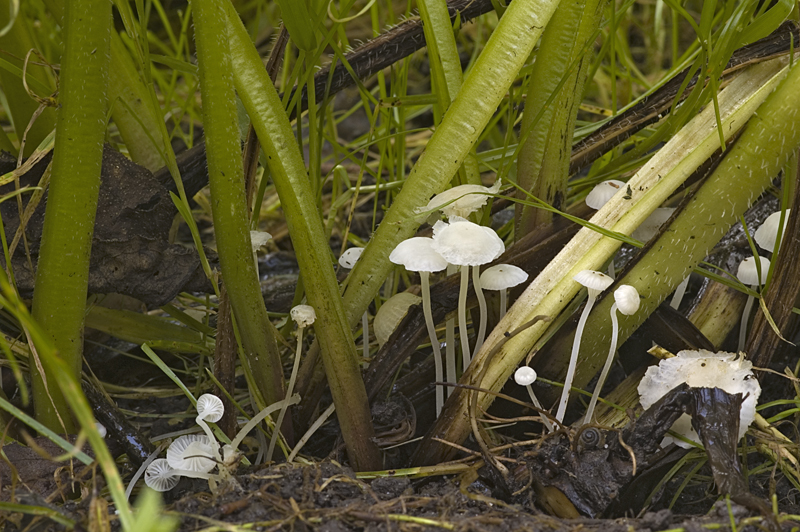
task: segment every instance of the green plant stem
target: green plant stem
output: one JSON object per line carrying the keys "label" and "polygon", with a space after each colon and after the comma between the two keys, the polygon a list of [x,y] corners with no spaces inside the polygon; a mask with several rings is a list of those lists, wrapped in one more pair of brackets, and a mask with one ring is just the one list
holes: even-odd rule
{"label": "green plant stem", "polygon": [[[293,136],[291,126],[275,89],[263,67],[257,52],[232,6],[227,5],[228,32],[232,54],[234,79],[238,93],[251,118],[267,160],[285,216],[298,261],[309,304],[314,307],[318,317],[315,328],[332,396],[338,412],[341,429],[351,463],[357,471],[380,468],[380,453],[373,439],[374,435],[366,392],[359,368],[359,357],[356,351],[350,323],[344,311],[323,224],[301,155]],[[363,314],[363,310],[357,315],[353,325],[357,324]]]}
{"label": "green plant stem", "polygon": [[[517,183],[525,192],[561,210],[566,197],[570,155],[576,118],[594,49],[586,45],[594,34],[607,4],[607,0],[568,0],[560,3],[544,33],[529,80],[521,129],[525,138],[518,158]],[[519,238],[540,225],[551,222],[553,215],[551,211],[520,204],[516,207],[516,223],[515,238]],[[558,94],[548,107],[547,102],[556,89]],[[520,197],[524,198],[524,193],[520,191]]]}
{"label": "green plant stem", "polygon": [[488,122],[526,60],[557,6],[558,0],[515,0],[508,7],[438,128],[428,143],[423,156],[419,159],[351,274],[344,297],[345,308],[349,322],[354,326],[381,286],[393,266],[388,259],[389,254],[399,242],[413,235],[422,221],[415,209],[426,204],[432,195],[441,191],[454,175]]}
{"label": "green plant stem", "polygon": [[225,0],[204,0],[192,3],[203,106],[203,115],[214,225],[221,269],[245,358],[259,391],[267,405],[283,399],[283,372],[276,339],[270,325],[253,259],[249,230],[249,211],[247,205],[228,37],[225,21]]}
{"label": "green plant stem", "polygon": [[[109,57],[111,14],[110,4],[103,0],[77,0],[68,4],[64,19],[65,48],[61,63],[60,92],[52,170],[33,297],[33,316],[49,334],[72,376],[77,378],[80,373],[82,359],[84,314],[87,292],[90,252],[99,187],[107,107],[106,92]],[[37,419],[51,429],[73,432],[75,427],[62,392],[58,388],[51,368],[41,361],[42,367],[32,363],[34,399]]]}

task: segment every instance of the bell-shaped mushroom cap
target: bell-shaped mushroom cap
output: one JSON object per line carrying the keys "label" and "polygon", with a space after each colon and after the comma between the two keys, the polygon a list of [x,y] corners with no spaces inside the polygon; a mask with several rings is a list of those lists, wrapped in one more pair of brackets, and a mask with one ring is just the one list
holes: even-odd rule
{"label": "bell-shaped mushroom cap", "polygon": [[203,394],[198,398],[196,406],[198,417],[204,420],[215,423],[221,419],[224,413],[224,406],[222,400],[218,397],[212,394]]}
{"label": "bell-shaped mushroom cap", "polygon": [[743,283],[747,285],[762,285],[766,282],[768,272],[770,265],[770,261],[764,257],[759,256],[761,277],[759,279],[759,275],[754,257],[749,257],[743,260],[740,264],[737,271],[737,278]]}
{"label": "bell-shaped mushroom cap", "polygon": [[438,272],[445,269],[448,263],[446,259],[432,249],[433,239],[426,237],[412,237],[399,243],[390,254],[389,258],[392,263],[404,266],[408,271]]}
{"label": "bell-shaped mushroom cap", "polygon": [[591,291],[601,292],[607,288],[613,283],[613,279],[607,275],[597,271],[591,270],[583,270],[574,276],[574,280]]}
{"label": "bell-shaped mushroom cap", "polygon": [[[675,357],[661,360],[659,364],[648,369],[638,387],[641,405],[646,409],[675,387],[685,382],[692,387],[719,388],[730,394],[742,393],[743,401],[740,415],[739,438],[741,438],[755,418],[757,401],[761,392],[760,386],[752,371],[752,363],[733,353],[722,352],[714,353],[705,350],[693,351],[680,351]],[[698,435],[691,426],[691,417],[685,414],[673,424],[672,430],[694,441],[699,443]],[[689,444],[676,440],[675,444],[689,449]],[[665,445],[674,440],[668,435],[661,445]]]}
{"label": "bell-shaped mushroom cap", "polygon": [[155,460],[146,468],[144,476],[146,485],[156,491],[163,492],[170,490],[176,486],[180,479],[179,475],[174,474],[174,469],[168,463],[166,459],[161,458]]}
{"label": "bell-shaped mushroom cap", "polygon": [[537,377],[536,371],[532,368],[528,366],[521,366],[516,370],[514,375],[515,381],[518,385],[525,386],[529,385],[536,381]]}
{"label": "bell-shaped mushroom cap", "polygon": [[400,292],[384,302],[378,310],[374,318],[373,327],[376,338],[380,346],[383,346],[405,316],[410,306],[418,304],[423,300],[420,297],[408,292]]}
{"label": "bell-shaped mushroom cap", "polygon": [[359,259],[365,248],[357,247],[351,247],[344,251],[340,257],[338,262],[343,268],[352,269],[357,261]]}
{"label": "bell-shaped mushroom cap", "polygon": [[632,315],[638,311],[640,304],[640,299],[638,291],[632,286],[623,284],[614,291],[614,296],[618,311],[625,315]]}
{"label": "bell-shaped mushroom cap", "polygon": [[648,242],[659,230],[662,225],[671,217],[675,210],[674,208],[656,208],[651,215],[647,218],[632,232],[631,236],[643,242]]}
{"label": "bell-shaped mushroom cap", "polygon": [[626,183],[618,180],[608,180],[602,182],[595,186],[592,190],[586,197],[585,201],[586,205],[593,209],[600,209],[620,190],[625,187]]}
{"label": "bell-shaped mushroom cap", "polygon": [[290,310],[290,317],[297,323],[298,327],[304,328],[313,324],[316,318],[316,315],[313,307],[309,305],[297,305]]}
{"label": "bell-shaped mushroom cap", "polygon": [[[766,251],[773,252],[775,248],[780,222],[781,214],[781,210],[768,216],[759,228],[755,232],[753,238],[760,247]],[[784,235],[785,233],[785,225],[791,211],[787,208],[784,219]]]}
{"label": "bell-shaped mushroom cap", "polygon": [[208,437],[204,435],[197,435],[194,434],[181,436],[174,441],[167,450],[166,459],[170,466],[174,469],[205,473],[211,471],[216,465],[213,456],[212,444]]}
{"label": "bell-shaped mushroom cap", "polygon": [[492,187],[487,187],[479,185],[462,185],[454,187],[434,196],[425,207],[417,210],[417,212],[425,212],[429,211],[440,210],[449,218],[453,216],[458,216],[465,218],[485,205],[490,195],[499,193],[500,183],[498,179]]}
{"label": "bell-shaped mushroom cap", "polygon": [[488,263],[500,256],[505,250],[505,246],[502,240],[491,228],[478,225],[465,220],[451,223],[446,226],[434,231],[432,248],[451,264],[462,266],[476,266]]}
{"label": "bell-shaped mushroom cap", "polygon": [[499,264],[486,269],[480,276],[481,289],[501,291],[518,285],[528,280],[528,274],[523,270],[516,266],[508,264]]}

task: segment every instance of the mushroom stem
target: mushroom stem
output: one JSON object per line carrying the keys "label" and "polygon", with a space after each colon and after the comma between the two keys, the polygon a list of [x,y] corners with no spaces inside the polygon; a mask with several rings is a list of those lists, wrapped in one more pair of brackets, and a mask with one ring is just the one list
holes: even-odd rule
{"label": "mushroom stem", "polygon": [[[429,279],[430,272],[420,271],[421,284],[423,301],[423,309],[430,340],[433,352],[435,368],[435,380],[438,384],[444,380],[444,374],[441,350],[432,316],[430,292]],[[436,411],[436,416],[439,416],[443,407],[444,399],[444,390],[441,385],[435,384]]]}
{"label": "mushroom stem", "polygon": [[507,311],[507,289],[505,289],[500,291],[500,318],[502,319],[505,315]]}
{"label": "mushroom stem", "polygon": [[612,325],[612,337],[609,352],[605,363],[588,406],[584,420],[584,424],[591,423],[593,414],[600,394],[611,367],[617,347],[619,326],[618,327],[617,310],[618,306],[616,302],[613,305],[610,312]]}
{"label": "mushroom stem", "polygon": [[[303,340],[304,327],[298,325],[298,338],[296,352],[292,370],[285,397],[290,398],[292,394],[298,372]],[[267,462],[271,461],[275,447],[285,415],[288,409],[289,403],[288,400],[283,406],[280,411],[275,425],[266,457]]]}
{"label": "mushroom stem", "polygon": [[673,309],[678,310],[686,291],[688,284],[690,276],[687,276],[676,288],[676,289],[671,300],[670,305]]}
{"label": "mushroom stem", "polygon": [[198,415],[196,418],[196,422],[203,430],[205,434],[209,439],[212,450],[214,457],[217,462],[221,462],[221,457],[219,451],[219,444],[216,438],[210,428],[202,417]]}
{"label": "mushroom stem", "polygon": [[576,367],[581,338],[589,314],[600,291],[588,288],[588,298],[584,309],[580,317],[573,344],[568,368],[561,397],[556,415],[557,422],[563,422]]}
{"label": "mushroom stem", "polygon": [[[747,327],[752,309],[754,298],[752,295],[748,295],[748,296],[742,315],[740,327],[737,352],[743,352],[747,338]],[[757,285],[749,285],[749,289],[755,290]]]}
{"label": "mushroom stem", "polygon": [[[452,317],[446,320],[446,335],[445,339],[446,343],[446,377],[448,383],[457,383],[457,377],[456,356],[455,347],[455,321]],[[447,265],[447,276],[452,275],[456,270],[456,266],[452,265]],[[452,386],[447,386],[447,394],[448,398],[453,393],[454,389]]]}
{"label": "mushroom stem", "polygon": [[466,371],[469,365],[471,358],[466,317],[466,305],[467,291],[469,279],[469,266],[464,264],[461,268],[461,276],[458,311],[459,329],[460,340],[462,348],[462,372]]}
{"label": "mushroom stem", "polygon": [[480,311],[479,326],[474,352],[477,353],[480,349],[484,341],[487,327],[487,311],[486,300],[481,285],[478,266],[473,266],[472,269],[473,287],[477,297]]}

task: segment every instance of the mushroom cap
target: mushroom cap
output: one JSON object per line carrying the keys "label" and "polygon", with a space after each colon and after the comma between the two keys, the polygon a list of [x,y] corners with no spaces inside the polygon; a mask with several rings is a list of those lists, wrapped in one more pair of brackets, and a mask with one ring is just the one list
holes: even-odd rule
{"label": "mushroom cap", "polygon": [[365,248],[359,247],[351,247],[344,251],[340,257],[338,262],[340,266],[348,269],[352,269],[357,261],[359,259]]}
{"label": "mushroom cap", "polygon": [[168,448],[166,455],[166,459],[169,465],[174,469],[206,473],[212,470],[216,465],[213,455],[212,443],[206,435],[191,434],[178,437]]}
{"label": "mushroom cap", "polygon": [[617,180],[608,180],[600,183],[594,187],[590,193],[586,196],[585,201],[586,205],[594,209],[600,209],[620,190],[627,184],[625,182]]}
{"label": "mushroom cap", "polygon": [[197,401],[196,407],[198,414],[198,418],[214,423],[220,420],[224,413],[224,406],[222,400],[215,395],[206,393],[200,396]]}
{"label": "mushroom cap", "polygon": [[[752,363],[733,353],[723,352],[715,353],[705,350],[693,351],[688,350],[679,352],[675,357],[662,360],[657,366],[650,366],[638,387],[641,405],[646,409],[671,390],[684,382],[693,387],[719,388],[730,394],[742,393],[744,397],[740,416],[739,439],[743,436],[749,426],[755,420],[756,406],[761,390],[760,386],[752,371]],[[691,417],[685,414],[672,425],[672,430],[699,444],[699,437],[691,426]],[[667,435],[661,445],[664,446],[673,441],[681,447],[689,448],[690,445]]]}
{"label": "mushroom cap", "polygon": [[180,479],[179,475],[174,475],[174,469],[171,467],[166,459],[161,458],[155,460],[146,468],[144,476],[145,484],[152,489],[156,491],[163,492],[170,490],[176,486]]}
{"label": "mushroom cap", "polygon": [[613,283],[613,279],[604,273],[592,270],[582,270],[572,278],[577,282],[591,291],[600,292],[606,289]]}
{"label": "mushroom cap", "polygon": [[254,253],[269,242],[273,238],[271,234],[267,232],[261,231],[250,231],[250,235],[252,248]]}
{"label": "mushroom cap", "polygon": [[762,285],[766,282],[769,268],[770,266],[770,261],[764,257],[759,256],[761,275],[760,280],[754,257],[749,257],[743,260],[740,264],[737,271],[737,277],[743,284],[750,285]]}
{"label": "mushroom cap", "polygon": [[408,312],[409,307],[423,301],[420,297],[408,292],[401,292],[394,295],[381,305],[376,314],[373,321],[373,327],[376,338],[380,346],[383,346]]}
{"label": "mushroom cap", "polygon": [[298,327],[303,328],[307,327],[313,324],[316,318],[316,315],[313,307],[309,305],[297,305],[290,310],[290,317],[297,323]]}
{"label": "mushroom cap", "polygon": [[520,366],[515,372],[514,377],[515,381],[518,385],[525,386],[529,385],[536,381],[537,377],[536,371],[532,368],[528,366]]}
{"label": "mushroom cap", "polygon": [[428,237],[412,237],[399,243],[389,255],[389,259],[392,263],[404,266],[408,271],[438,272],[445,269],[448,264],[447,260],[438,253],[432,249],[433,239]]}
{"label": "mushroom cap", "polygon": [[451,264],[462,266],[476,266],[488,263],[500,256],[505,250],[505,245],[495,231],[488,227],[478,225],[468,221],[464,220],[451,223],[434,231],[432,249],[437,252]]}
{"label": "mushroom cap", "polygon": [[638,311],[640,304],[640,299],[639,294],[635,287],[622,284],[614,292],[614,297],[618,311],[625,315],[632,315]]}
{"label": "mushroom cap", "polygon": [[[773,252],[775,248],[780,221],[781,210],[768,216],[755,232],[753,238],[760,247],[766,251]],[[784,220],[784,235],[786,230],[786,222],[790,214],[790,209],[787,209]]]}
{"label": "mushroom cap", "polygon": [[643,242],[648,242],[659,230],[662,225],[671,217],[675,210],[674,208],[665,208],[659,207],[654,210],[632,233],[631,236]]}
{"label": "mushroom cap", "polygon": [[440,210],[449,218],[453,216],[459,216],[465,218],[485,205],[490,195],[499,193],[501,183],[499,179],[492,187],[468,184],[454,187],[434,196],[425,207],[417,210],[417,212],[425,212],[429,211]]}
{"label": "mushroom cap", "polygon": [[481,273],[480,278],[481,288],[488,290],[502,290],[519,285],[528,279],[528,274],[523,270],[516,266],[508,264],[499,264],[486,269]]}

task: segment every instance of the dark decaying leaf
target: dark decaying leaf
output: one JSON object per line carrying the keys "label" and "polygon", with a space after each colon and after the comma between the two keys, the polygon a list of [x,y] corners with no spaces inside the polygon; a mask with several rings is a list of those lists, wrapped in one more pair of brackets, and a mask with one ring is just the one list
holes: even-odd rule
{"label": "dark decaying leaf", "polygon": [[[92,249],[89,283],[89,293],[118,293],[135,297],[150,306],[160,306],[171,300],[181,291],[203,291],[211,288],[202,270],[197,252],[193,249],[169,242],[169,234],[176,210],[165,188],[157,182],[149,171],[106,146],[103,157],[102,176]],[[30,266],[35,264],[41,238],[46,196],[36,209],[25,228],[25,236],[30,247],[31,262],[26,259],[22,242],[17,248],[12,260],[12,265],[18,288],[24,298],[32,295],[35,273]],[[6,238],[11,242],[19,225],[19,212],[15,201],[0,203],[0,211],[6,231]],[[49,155],[20,178],[21,185],[37,185],[49,161]],[[14,160],[5,154],[0,161],[0,172],[5,173],[15,169]],[[7,185],[1,193],[8,193],[14,185]],[[30,196],[23,196],[24,203]],[[215,257],[209,252],[211,261]]]}

